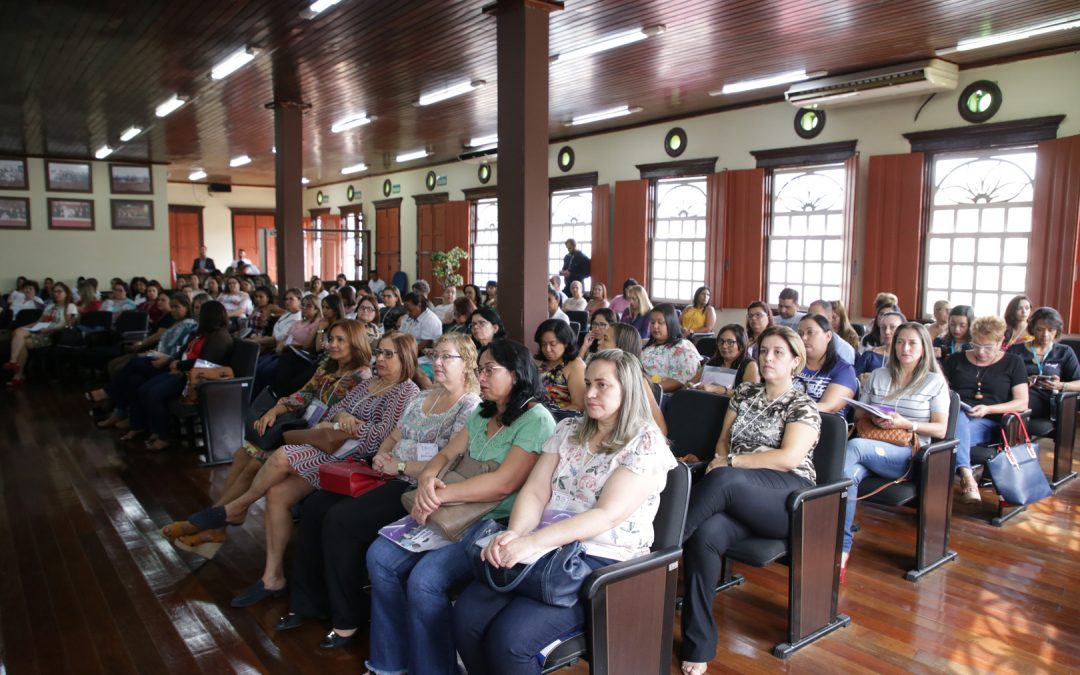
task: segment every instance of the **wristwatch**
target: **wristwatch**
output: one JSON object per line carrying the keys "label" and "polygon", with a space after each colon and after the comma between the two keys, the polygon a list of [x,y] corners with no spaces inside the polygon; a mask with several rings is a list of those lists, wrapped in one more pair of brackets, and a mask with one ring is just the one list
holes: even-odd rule
{"label": "wristwatch", "polygon": [[407,464],[405,461],[399,461],[396,466],[396,471],[398,475],[404,474]]}

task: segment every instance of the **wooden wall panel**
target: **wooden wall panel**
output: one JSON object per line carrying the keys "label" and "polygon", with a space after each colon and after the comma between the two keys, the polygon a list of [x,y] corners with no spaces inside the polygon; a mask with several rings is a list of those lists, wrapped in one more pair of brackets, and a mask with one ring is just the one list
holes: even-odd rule
{"label": "wooden wall panel", "polygon": [[381,278],[388,284],[392,282],[393,274],[401,269],[400,246],[400,200],[390,200],[396,203],[383,205],[376,204],[376,222],[377,242],[375,250],[376,260],[376,267]]}
{"label": "wooden wall panel", "polygon": [[610,266],[611,260],[611,187],[607,184],[592,186],[592,241],[591,284],[604,283],[608,291],[608,298],[613,297],[611,290]]}
{"label": "wooden wall panel", "polygon": [[1028,258],[1027,291],[1036,306],[1049,306],[1059,309],[1068,332],[1080,332],[1080,281],[1077,277],[1078,257],[1078,231],[1080,227],[1080,135],[1038,143],[1031,234]]}
{"label": "wooden wall panel", "polygon": [[616,182],[614,216],[612,266],[612,295],[617,294],[626,279],[632,277],[648,287],[647,265],[648,261],[649,180],[628,180]]}
{"label": "wooden wall panel", "polygon": [[170,261],[174,265],[177,274],[188,274],[192,272],[191,264],[199,255],[199,248],[202,244],[202,207],[177,207],[169,206]]}
{"label": "wooden wall panel", "polygon": [[715,217],[722,218],[723,254],[723,264],[720,297],[720,306],[727,308],[744,308],[751,302],[762,299],[765,293],[766,202],[765,185],[765,171],[761,169],[736,170],[722,171],[723,179],[713,179],[718,201],[713,208],[720,211]]}
{"label": "wooden wall panel", "polygon": [[862,287],[860,309],[862,316],[874,316],[873,301],[878,292],[891,292],[897,294],[902,309],[913,317],[919,316],[920,284],[924,237],[922,224],[925,182],[924,153],[872,156],[869,160],[866,218],[862,257],[857,272],[862,276]]}

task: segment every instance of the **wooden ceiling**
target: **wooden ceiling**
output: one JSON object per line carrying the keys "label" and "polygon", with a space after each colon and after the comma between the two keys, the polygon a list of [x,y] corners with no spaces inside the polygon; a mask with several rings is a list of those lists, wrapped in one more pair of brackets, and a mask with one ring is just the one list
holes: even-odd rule
{"label": "wooden ceiling", "polygon": [[[305,116],[303,170],[313,185],[340,180],[340,167],[364,161],[372,174],[396,169],[395,154],[427,146],[435,154],[405,167],[444,162],[459,155],[470,137],[496,133],[496,20],[480,11],[489,1],[345,0],[309,21],[300,15],[308,0],[54,0],[45,2],[4,2],[0,10],[0,34],[6,56],[0,75],[0,154],[88,157],[105,142],[119,148],[110,159],[170,162],[170,179],[185,180],[193,167],[205,168],[212,180],[255,185],[273,185],[273,114],[263,106],[272,99],[300,99],[312,106]],[[570,0],[551,19],[551,52],[563,52],[624,30],[664,24],[664,34],[550,69],[550,137],[569,136],[565,121],[573,116],[625,104],[644,109],[636,115],[572,129],[575,135],[776,97],[784,86],[717,98],[707,94],[726,83],[798,69],[836,74],[927,57],[966,38],[1024,28],[1079,14],[1076,0],[913,0],[900,2],[836,0]],[[963,65],[1080,45],[1080,28],[991,48],[953,54],[946,58]],[[413,106],[420,93],[466,79],[484,79],[489,85],[466,95],[423,108]],[[213,65],[244,45],[262,48],[255,61],[221,82],[207,77]],[[371,124],[339,134],[329,131],[333,122],[360,111],[378,118]],[[154,116],[155,106],[176,92],[193,97],[187,105],[163,120]],[[132,124],[147,130],[128,144],[119,144],[118,136]],[[251,155],[253,164],[230,170],[229,157]]]}

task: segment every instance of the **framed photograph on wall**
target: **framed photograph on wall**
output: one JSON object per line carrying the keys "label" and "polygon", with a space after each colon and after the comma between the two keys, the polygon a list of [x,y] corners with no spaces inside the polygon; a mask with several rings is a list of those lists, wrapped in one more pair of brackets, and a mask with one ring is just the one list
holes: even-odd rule
{"label": "framed photograph on wall", "polygon": [[153,202],[149,200],[128,200],[112,199],[111,203],[112,221],[112,229],[123,229],[150,230],[154,229],[153,218]]}
{"label": "framed photograph on wall", "polygon": [[94,211],[94,202],[90,200],[75,200],[48,198],[49,229],[66,230],[95,230]]}
{"label": "framed photograph on wall", "polygon": [[152,194],[153,190],[151,170],[151,166],[139,165],[109,164],[111,193],[138,194]]}
{"label": "framed photograph on wall", "polygon": [[0,196],[0,228],[5,229],[30,229],[30,223],[29,198],[7,197]]}
{"label": "framed photograph on wall", "polygon": [[91,164],[86,162],[46,161],[46,187],[48,191],[71,192],[92,192]]}
{"label": "framed photograph on wall", "polygon": [[4,158],[0,158],[0,189],[28,189],[26,166],[26,159]]}

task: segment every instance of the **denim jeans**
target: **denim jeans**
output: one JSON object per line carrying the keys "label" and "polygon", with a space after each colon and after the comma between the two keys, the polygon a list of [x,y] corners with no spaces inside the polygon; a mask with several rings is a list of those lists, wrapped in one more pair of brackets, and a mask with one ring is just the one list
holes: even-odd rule
{"label": "denim jeans", "polygon": [[441,549],[422,553],[409,552],[384,537],[379,537],[367,550],[367,567],[372,586],[371,605],[370,658],[364,665],[376,675],[396,675],[407,672],[417,675],[458,675],[456,652],[453,636],[451,598],[453,593],[468,585],[474,578],[468,551],[475,541],[498,528],[492,520],[482,520],[465,532],[461,541]]}
{"label": "denim jeans", "polygon": [[958,442],[956,458],[956,468],[971,468],[971,447],[996,442],[1000,440],[999,430],[1001,425],[996,419],[986,418],[971,418],[965,412],[961,411],[958,416],[956,428],[956,438]]}
{"label": "denim jeans", "polygon": [[844,476],[852,480],[853,484],[848,492],[845,517],[843,551],[848,553],[852,546],[852,534],[851,529],[856,510],[860,481],[870,475],[875,475],[890,479],[896,479],[904,474],[911,460],[911,446],[900,446],[864,438],[853,438],[847,442],[844,472]]}

